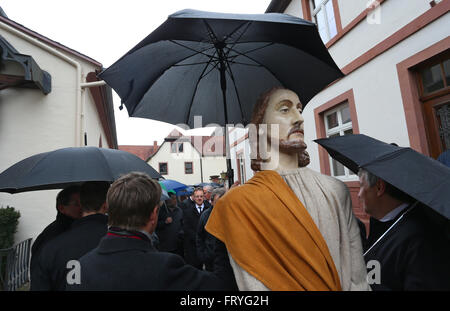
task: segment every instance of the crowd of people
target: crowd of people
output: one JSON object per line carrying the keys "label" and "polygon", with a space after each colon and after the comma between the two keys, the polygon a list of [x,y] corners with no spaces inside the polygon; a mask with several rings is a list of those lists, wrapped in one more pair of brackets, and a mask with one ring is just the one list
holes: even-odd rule
{"label": "crowd of people", "polygon": [[[343,182],[333,177],[321,174],[308,168],[309,158],[304,141],[302,106],[296,93],[283,88],[273,88],[262,94],[255,106],[252,121],[257,127],[257,138],[250,142],[252,150],[260,150],[259,142],[265,141],[265,157],[258,155],[251,160],[255,176],[244,184],[227,189],[208,186],[195,189],[191,196],[181,202],[174,192],[169,191],[170,198],[164,202],[160,201],[162,189],[158,182],[141,173],[133,172],[123,176],[110,185],[104,182],[86,182],[80,187],[70,187],[61,191],[56,199],[57,217],[39,236],[33,246],[31,266],[31,290],[313,290],[450,290],[450,242],[448,220],[380,178],[363,169],[358,174],[360,186],[358,196],[366,213],[371,216],[368,235],[364,226],[354,215],[349,190]],[[272,137],[271,127],[278,125],[277,138]],[[267,140],[259,139],[264,134]]]}

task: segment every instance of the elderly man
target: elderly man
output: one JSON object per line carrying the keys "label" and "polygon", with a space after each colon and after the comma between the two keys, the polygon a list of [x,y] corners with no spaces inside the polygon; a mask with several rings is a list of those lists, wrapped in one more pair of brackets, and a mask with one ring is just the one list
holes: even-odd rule
{"label": "elderly man", "polygon": [[267,143],[267,153],[263,154],[257,139],[250,133],[253,153],[259,149],[258,155],[253,159],[252,169],[257,170],[253,178],[243,185],[233,188],[222,197],[212,211],[206,229],[226,245],[239,290],[370,290],[366,280],[366,268],[362,254],[362,248],[358,224],[352,210],[350,195],[344,183],[332,177],[323,175],[305,167],[310,162],[304,141],[302,106],[296,93],[286,89],[273,88],[261,96],[254,108],[252,123],[256,125],[257,136],[263,136],[262,143]]}
{"label": "elderly man", "polygon": [[360,169],[358,173],[360,181],[360,187],[359,196],[363,204],[364,210],[371,216],[370,223],[370,230],[368,241],[369,248],[365,255],[365,259],[368,263],[373,262],[379,263],[379,275],[374,274],[373,290],[450,290],[450,244],[440,223],[435,221],[436,217],[431,209],[420,204],[403,192],[364,169]]}
{"label": "elderly man", "polygon": [[207,185],[203,187],[204,196],[204,200],[211,204],[212,204],[212,195],[213,187],[211,185]]}

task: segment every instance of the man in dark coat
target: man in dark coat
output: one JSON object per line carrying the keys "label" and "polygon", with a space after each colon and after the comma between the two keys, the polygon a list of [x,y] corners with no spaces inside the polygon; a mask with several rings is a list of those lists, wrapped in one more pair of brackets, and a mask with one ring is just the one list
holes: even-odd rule
{"label": "man in dark coat", "polygon": [[368,267],[368,280],[372,290],[450,290],[450,241],[446,235],[444,229],[449,220],[441,218],[426,206],[420,204],[403,192],[362,168],[359,173],[360,183],[359,196],[363,203],[363,208],[371,217],[367,250],[364,256]]}
{"label": "man in dark coat", "polygon": [[72,266],[73,260],[77,260],[83,255],[97,246],[100,240],[107,233],[106,198],[106,194],[109,187],[109,183],[103,182],[86,182],[81,186],[80,195],[82,214],[81,218],[73,222],[70,229],[52,240],[45,245],[38,259],[37,266],[31,284],[31,290],[64,290],[67,282],[67,275]]}
{"label": "man in dark coat", "polygon": [[209,271],[213,271],[213,267],[215,256],[215,248],[217,240],[216,238],[205,230],[205,227],[210,215],[213,208],[218,199],[224,195],[226,191],[225,188],[217,188],[211,191],[212,206],[202,213],[200,217],[197,229],[196,243],[197,247],[197,255],[200,261],[204,264],[205,270]]}
{"label": "man in dark coat", "polygon": [[106,237],[101,240],[100,245],[80,259],[80,275],[79,282],[66,285],[66,290],[116,290],[120,291],[137,290],[177,290],[181,291],[198,290],[235,290],[236,286],[232,271],[227,257],[218,259],[215,272],[200,271],[185,263],[181,257],[175,254],[156,251],[152,245],[150,236],[157,226],[159,203],[161,188],[159,184],[143,173],[130,173],[120,178],[112,184],[107,197],[110,228]]}
{"label": "man in dark coat", "polygon": [[183,214],[182,210],[177,206],[176,194],[170,191],[168,192],[170,199],[165,201],[165,202],[161,207],[159,211],[158,220],[158,224],[156,229],[156,233],[159,239],[159,243],[158,250],[177,254],[183,257],[183,227],[182,229]]}
{"label": "man in dark coat", "polygon": [[69,229],[73,221],[81,217],[80,192],[80,186],[69,186],[58,193],[56,200],[56,206],[57,214],[56,219],[45,228],[37,237],[32,245],[31,254],[30,270],[33,271],[35,266],[36,260],[42,248],[47,242]]}
{"label": "man in dark coat", "polygon": [[186,204],[182,210],[183,212],[183,220],[184,242],[184,257],[187,263],[201,270],[203,265],[199,259],[197,255],[196,237],[197,233],[197,229],[200,216],[205,210],[211,207],[211,206],[208,202],[204,201],[204,193],[202,188],[195,188],[193,195],[193,200],[194,200],[192,204]]}

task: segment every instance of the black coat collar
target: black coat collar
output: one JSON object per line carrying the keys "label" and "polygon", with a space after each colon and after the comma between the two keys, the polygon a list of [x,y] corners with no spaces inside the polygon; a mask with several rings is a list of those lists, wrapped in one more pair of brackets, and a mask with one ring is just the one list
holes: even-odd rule
{"label": "black coat collar", "polygon": [[98,248],[98,253],[103,254],[113,253],[134,250],[150,252],[156,252],[155,248],[153,247],[151,242],[147,240],[143,240],[126,237],[106,236],[100,242]]}

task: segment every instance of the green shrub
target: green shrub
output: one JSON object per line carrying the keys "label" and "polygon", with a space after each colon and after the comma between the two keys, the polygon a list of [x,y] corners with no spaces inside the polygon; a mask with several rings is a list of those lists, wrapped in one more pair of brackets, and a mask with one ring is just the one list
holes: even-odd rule
{"label": "green shrub", "polygon": [[13,246],[14,242],[14,235],[17,231],[18,224],[20,216],[20,212],[15,210],[14,207],[7,206],[6,208],[2,207],[0,209],[0,249],[4,249]]}

